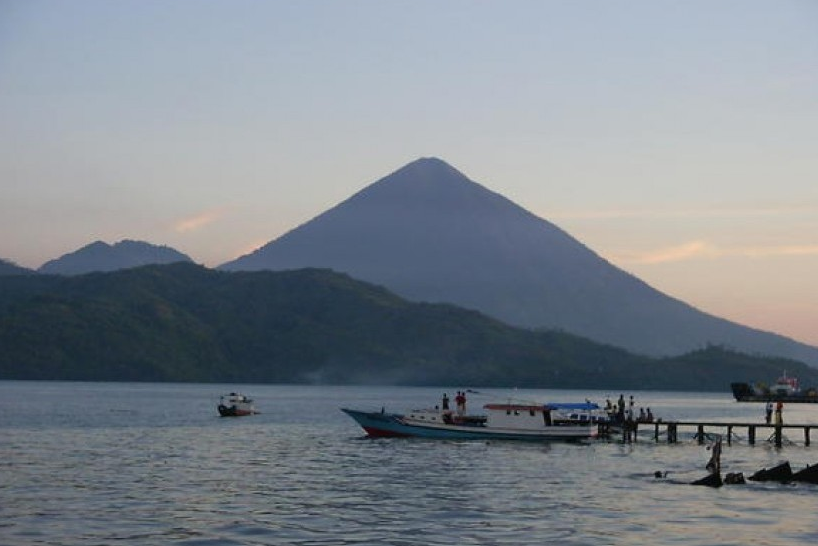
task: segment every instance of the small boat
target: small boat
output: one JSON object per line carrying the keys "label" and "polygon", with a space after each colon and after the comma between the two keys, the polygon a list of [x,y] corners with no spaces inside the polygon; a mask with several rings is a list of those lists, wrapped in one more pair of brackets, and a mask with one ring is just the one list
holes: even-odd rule
{"label": "small boat", "polygon": [[221,396],[217,408],[220,416],[224,417],[228,416],[233,417],[251,415],[258,413],[255,409],[253,404],[253,400],[240,393],[233,392]]}
{"label": "small boat", "polygon": [[814,388],[803,389],[799,387],[798,379],[792,376],[788,376],[786,370],[771,387],[761,383],[745,383],[739,382],[731,383],[731,389],[736,400],[740,402],[756,402],[779,401],[793,403],[818,403],[818,389]]}
{"label": "small boat", "polygon": [[442,439],[498,439],[540,441],[561,440],[581,440],[597,437],[598,425],[590,419],[573,419],[562,410],[547,404],[510,403],[487,404],[483,407],[486,413],[478,415],[460,415],[447,409],[416,409],[405,414],[389,413],[382,409],[378,411],[364,411],[341,408],[344,412],[357,422],[370,437],[412,437]]}

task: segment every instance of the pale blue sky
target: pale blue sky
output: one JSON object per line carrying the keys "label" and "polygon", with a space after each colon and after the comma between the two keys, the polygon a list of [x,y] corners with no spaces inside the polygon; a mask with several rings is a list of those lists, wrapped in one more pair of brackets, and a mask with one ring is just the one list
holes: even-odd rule
{"label": "pale blue sky", "polygon": [[230,260],[306,221],[379,178],[421,156],[438,156],[484,185],[562,227],[610,261],[668,293],[711,313],[818,345],[818,2],[810,1],[348,1],[78,1],[0,0],[0,256],[31,268],[95,240],[138,239],[171,246],[210,266]]}

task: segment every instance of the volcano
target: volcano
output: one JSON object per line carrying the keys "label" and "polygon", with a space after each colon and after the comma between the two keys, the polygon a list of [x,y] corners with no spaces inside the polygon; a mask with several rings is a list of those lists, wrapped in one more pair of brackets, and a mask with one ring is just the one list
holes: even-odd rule
{"label": "volcano", "polygon": [[709,345],[722,345],[746,352],[787,357],[818,366],[818,349],[776,334],[752,329],[708,314],[655,289],[634,276],[614,266],[554,224],[531,213],[506,198],[473,181],[447,163],[437,158],[421,158],[378,180],[331,209],[247,255],[219,267],[225,270],[282,270],[309,267],[329,268],[368,282],[379,284],[410,300],[449,303],[479,311],[510,324],[535,329],[558,329],[651,356],[677,355]]}

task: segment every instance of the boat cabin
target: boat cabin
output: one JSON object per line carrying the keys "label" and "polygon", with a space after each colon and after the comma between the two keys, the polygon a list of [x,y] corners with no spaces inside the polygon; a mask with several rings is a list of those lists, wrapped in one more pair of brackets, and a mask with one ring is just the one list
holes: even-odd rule
{"label": "boat cabin", "polygon": [[486,404],[484,408],[487,412],[487,426],[494,428],[508,428],[530,430],[537,430],[541,429],[545,426],[553,426],[552,412],[550,407],[544,405],[516,404],[511,403],[507,404]]}
{"label": "boat cabin", "polygon": [[800,390],[798,384],[798,379],[787,375],[786,370],[782,376],[777,379],[776,383],[770,389],[771,392],[776,395],[785,395],[787,396],[797,394]]}
{"label": "boat cabin", "polygon": [[486,422],[486,416],[480,415],[459,415],[450,410],[442,410],[436,409],[414,409],[404,416],[404,420],[419,423],[439,424],[469,426],[485,426]]}
{"label": "boat cabin", "polygon": [[598,423],[602,418],[593,412],[605,413],[595,404],[545,404],[519,403],[491,403],[483,406],[486,415],[459,415],[451,410],[429,409],[414,409],[402,417],[405,422],[414,424],[467,426],[528,431],[540,431],[545,427],[586,426]]}

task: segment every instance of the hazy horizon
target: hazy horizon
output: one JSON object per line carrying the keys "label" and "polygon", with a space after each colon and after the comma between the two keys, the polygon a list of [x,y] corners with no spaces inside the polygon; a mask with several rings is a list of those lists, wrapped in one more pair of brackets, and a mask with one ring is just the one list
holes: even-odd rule
{"label": "hazy horizon", "polygon": [[818,4],[797,1],[653,2],[387,2],[123,1],[82,0],[62,3],[33,0],[4,0],[0,7],[0,257],[31,268],[95,241],[141,240],[174,248],[211,267],[232,260],[280,236],[418,157],[437,156],[479,183],[565,230],[609,261],[668,294],[711,314],[818,346],[818,159],[814,151],[818,133]]}

